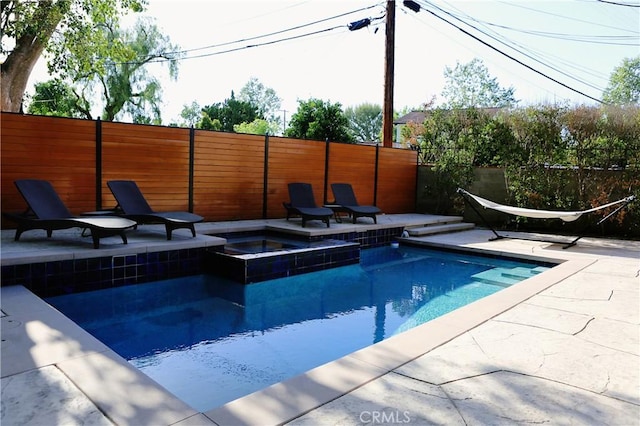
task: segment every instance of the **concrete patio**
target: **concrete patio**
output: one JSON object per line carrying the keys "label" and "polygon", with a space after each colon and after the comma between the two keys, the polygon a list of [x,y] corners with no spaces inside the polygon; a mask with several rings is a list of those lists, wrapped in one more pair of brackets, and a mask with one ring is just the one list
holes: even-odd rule
{"label": "concrete patio", "polygon": [[[586,238],[567,251],[557,244],[510,239],[488,242],[490,231],[477,229],[468,231],[412,238],[413,243],[551,261],[561,263],[551,270],[411,330],[301,375],[202,414],[166,391],[53,308],[21,286],[2,287],[2,380],[2,425],[175,425],[259,425],[282,424],[308,425],[389,424],[515,424],[524,423],[640,425],[640,242]],[[161,241],[150,227],[130,239],[131,249],[137,244],[219,244],[214,238],[199,234],[221,224],[200,224],[198,237]],[[2,255],[15,259],[24,246],[13,242],[7,230],[2,232]],[[27,244],[44,250],[37,255],[45,255],[53,242],[44,240]],[[411,217],[395,218],[391,215],[378,221],[384,227],[386,221],[408,221]],[[299,226],[295,222],[273,221],[274,226]],[[332,230],[347,229],[353,224],[332,224]],[[251,226],[266,226],[262,220]]]}

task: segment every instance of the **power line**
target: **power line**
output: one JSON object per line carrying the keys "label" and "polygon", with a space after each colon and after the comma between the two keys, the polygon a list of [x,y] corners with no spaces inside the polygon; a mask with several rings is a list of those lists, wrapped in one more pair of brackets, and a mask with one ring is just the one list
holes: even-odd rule
{"label": "power line", "polygon": [[[416,20],[422,24],[432,29],[433,31],[440,32],[440,30],[430,22],[420,18],[420,14],[410,13],[403,10],[405,9],[401,9],[405,14]],[[549,89],[543,86],[536,81],[530,79],[525,75],[519,75],[519,79],[520,78],[528,82],[529,84],[549,93],[553,93]],[[452,42],[457,44],[461,47],[471,51],[469,45],[464,43],[460,40],[453,37],[449,37]]]}
{"label": "power line", "polygon": [[[640,46],[640,42],[637,35],[629,36],[616,35],[606,36],[587,35],[560,33],[540,31],[517,28],[476,19],[467,15],[465,15],[475,22],[493,27],[526,34],[531,35],[550,38],[580,42],[585,42],[593,44],[604,44],[626,46]],[[630,40],[635,42],[633,43],[614,43],[615,40]]]}
{"label": "power line", "polygon": [[[466,30],[462,28],[431,10],[425,7],[424,10],[432,15],[457,29],[466,35],[513,61],[561,86],[574,92],[600,103],[605,103],[600,99],[596,98],[570,86],[536,69],[511,55],[499,49]],[[448,13],[429,2],[425,3],[440,10],[445,13]]]}
{"label": "power line", "polygon": [[[265,46],[293,40],[332,31],[341,28],[346,28],[346,24],[307,33],[279,39],[250,45],[242,46],[221,51],[206,53],[198,55],[190,56],[177,59],[180,60],[195,59],[200,58],[214,56],[238,51],[253,48]],[[149,61],[152,62],[164,62],[168,59],[159,59],[156,61]]]}
{"label": "power line", "polygon": [[[551,69],[563,75],[601,92],[605,89],[598,87],[582,79],[568,73],[549,64],[550,61],[546,60],[545,56],[527,47],[508,39],[498,32],[488,30],[497,36],[491,35],[470,24],[451,12],[438,8],[438,9],[477,31],[493,39],[514,50],[522,55],[531,59],[546,67]],[[562,58],[555,58],[555,60],[559,61],[572,68],[577,69],[584,73],[590,74],[595,77],[598,77],[589,70],[585,68],[580,68]],[[463,14],[461,14],[475,22],[482,22],[463,12]]]}
{"label": "power line", "polygon": [[380,6],[379,2],[378,4],[372,5],[326,18],[318,20],[277,31],[247,38],[201,47],[173,52],[168,52],[168,54],[179,54],[216,48],[250,41],[273,36],[297,30],[346,16],[374,8]]}
{"label": "power line", "polygon": [[[555,17],[576,22],[586,23],[591,25],[603,27],[604,28],[620,30],[620,28],[607,25],[597,22],[589,21],[581,19],[578,19],[574,17],[570,17],[558,14],[547,11],[525,6],[516,2],[510,1],[512,2],[504,1],[497,1],[500,3],[510,6],[532,11],[537,13],[544,14]],[[622,29],[622,31],[625,31],[633,33],[638,33],[627,29]]]}
{"label": "power line", "polygon": [[[639,31],[634,31],[629,28],[619,28],[601,24],[603,23],[583,20],[576,20],[570,17],[535,9],[529,9],[538,12],[582,23],[608,28],[615,28],[616,31],[628,32],[633,34],[633,36],[618,35],[604,35],[582,36],[576,35],[552,33],[522,29],[522,30],[477,19],[461,11],[461,15],[481,24],[520,32],[526,34],[537,36],[549,36],[560,40],[580,42],[587,42],[590,44],[599,44],[619,46],[639,46],[638,42],[634,43],[611,43],[606,40],[624,40],[628,39],[636,41],[640,40],[638,37]],[[548,63],[558,64],[562,64],[583,74],[589,75],[598,79],[608,82],[609,75],[598,72],[586,67],[581,63],[577,63],[567,60],[566,56],[558,56],[545,52],[537,52],[533,49],[508,39],[498,31],[491,31],[495,34],[526,51],[531,52]],[[604,87],[595,87],[579,78],[563,73],[571,78],[600,91],[605,91]],[[633,16],[634,14],[625,13],[624,17]],[[557,71],[557,69],[547,64],[544,65]],[[592,0],[582,0],[589,3],[594,4]],[[519,6],[507,2],[507,6]],[[611,11],[611,8],[606,8],[606,12]],[[616,16],[611,19],[620,19]],[[559,34],[555,38],[554,34]],[[605,41],[597,40],[601,39]]]}
{"label": "power line", "polygon": [[640,8],[640,4],[621,3],[612,1],[602,0],[597,0],[598,2],[608,4],[619,6],[632,7],[636,8]]}
{"label": "power line", "polygon": [[[220,55],[248,49],[270,45],[316,35],[333,31],[342,28],[348,28],[348,24],[344,24],[300,34],[269,41],[232,48],[225,50],[184,57],[170,58],[174,55],[176,56],[191,52],[210,49],[232,45],[254,40],[257,40],[288,32],[294,31],[321,23],[364,11],[380,6],[379,3],[330,17],[299,25],[285,29],[247,38],[196,48],[163,53],[164,58],[157,58],[146,63],[158,63],[170,61],[180,61]],[[115,63],[116,64],[137,64],[140,62],[134,61]],[[370,22],[381,20],[385,16],[381,16],[376,18],[369,18]]]}

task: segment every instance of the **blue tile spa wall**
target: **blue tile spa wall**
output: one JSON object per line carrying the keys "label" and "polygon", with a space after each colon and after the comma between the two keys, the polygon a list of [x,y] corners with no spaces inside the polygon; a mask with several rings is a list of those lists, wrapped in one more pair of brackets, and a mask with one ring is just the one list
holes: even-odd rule
{"label": "blue tile spa wall", "polygon": [[337,245],[328,245],[311,249],[291,250],[286,252],[268,253],[248,256],[238,255],[231,255],[217,251],[211,251],[207,254],[206,267],[206,272],[233,280],[245,284],[253,283],[327,269],[359,263],[360,257],[360,246],[355,243],[341,242]]}
{"label": "blue tile spa wall", "polygon": [[54,261],[28,264],[2,266],[1,286],[22,285],[41,297],[49,297],[59,295],[100,289],[200,274],[203,269],[204,248],[188,249],[83,259]]}
{"label": "blue tile spa wall", "polygon": [[402,226],[398,228],[377,229],[360,232],[352,232],[312,237],[311,241],[323,239],[333,239],[359,243],[362,248],[372,248],[387,245],[396,240],[396,238],[400,237],[404,229]]}
{"label": "blue tile spa wall", "polygon": [[397,228],[377,229],[359,232],[340,233],[307,237],[299,235],[291,235],[276,231],[252,231],[224,233],[216,233],[215,236],[229,239],[232,238],[256,236],[275,236],[310,242],[325,240],[338,240],[359,243],[362,248],[369,248],[388,245],[401,235],[405,227],[399,227]]}

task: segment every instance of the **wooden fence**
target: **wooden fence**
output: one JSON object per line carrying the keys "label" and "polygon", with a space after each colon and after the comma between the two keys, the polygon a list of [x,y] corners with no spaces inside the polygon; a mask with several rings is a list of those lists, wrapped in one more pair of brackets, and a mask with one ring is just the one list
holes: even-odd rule
{"label": "wooden fence", "polygon": [[[416,201],[417,155],[414,151],[376,146],[366,146],[179,128],[2,113],[0,117],[1,153],[1,205],[3,211],[22,211],[27,206],[12,183],[18,178],[49,179],[73,214],[113,207],[116,203],[106,185],[107,180],[128,179],[136,181],[150,204],[156,210],[188,210],[204,216],[206,221],[271,218],[285,217],[282,202],[288,200],[287,183],[296,181],[312,183],[318,204],[332,199],[330,184],[334,182],[351,182],[360,204],[376,204],[385,213],[404,213],[414,211]],[[14,226],[3,219],[2,228]]]}

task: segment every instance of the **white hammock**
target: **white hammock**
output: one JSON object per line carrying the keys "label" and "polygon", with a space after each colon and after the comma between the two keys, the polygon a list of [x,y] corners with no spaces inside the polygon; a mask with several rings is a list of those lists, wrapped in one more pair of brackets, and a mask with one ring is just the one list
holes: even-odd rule
{"label": "white hammock", "polygon": [[465,190],[460,188],[458,192],[465,194],[476,201],[481,206],[513,215],[533,218],[546,219],[560,219],[566,222],[571,222],[579,219],[582,215],[600,210],[622,203],[628,203],[635,199],[635,196],[630,196],[620,200],[582,211],[556,211],[531,209],[502,205],[472,194]]}

